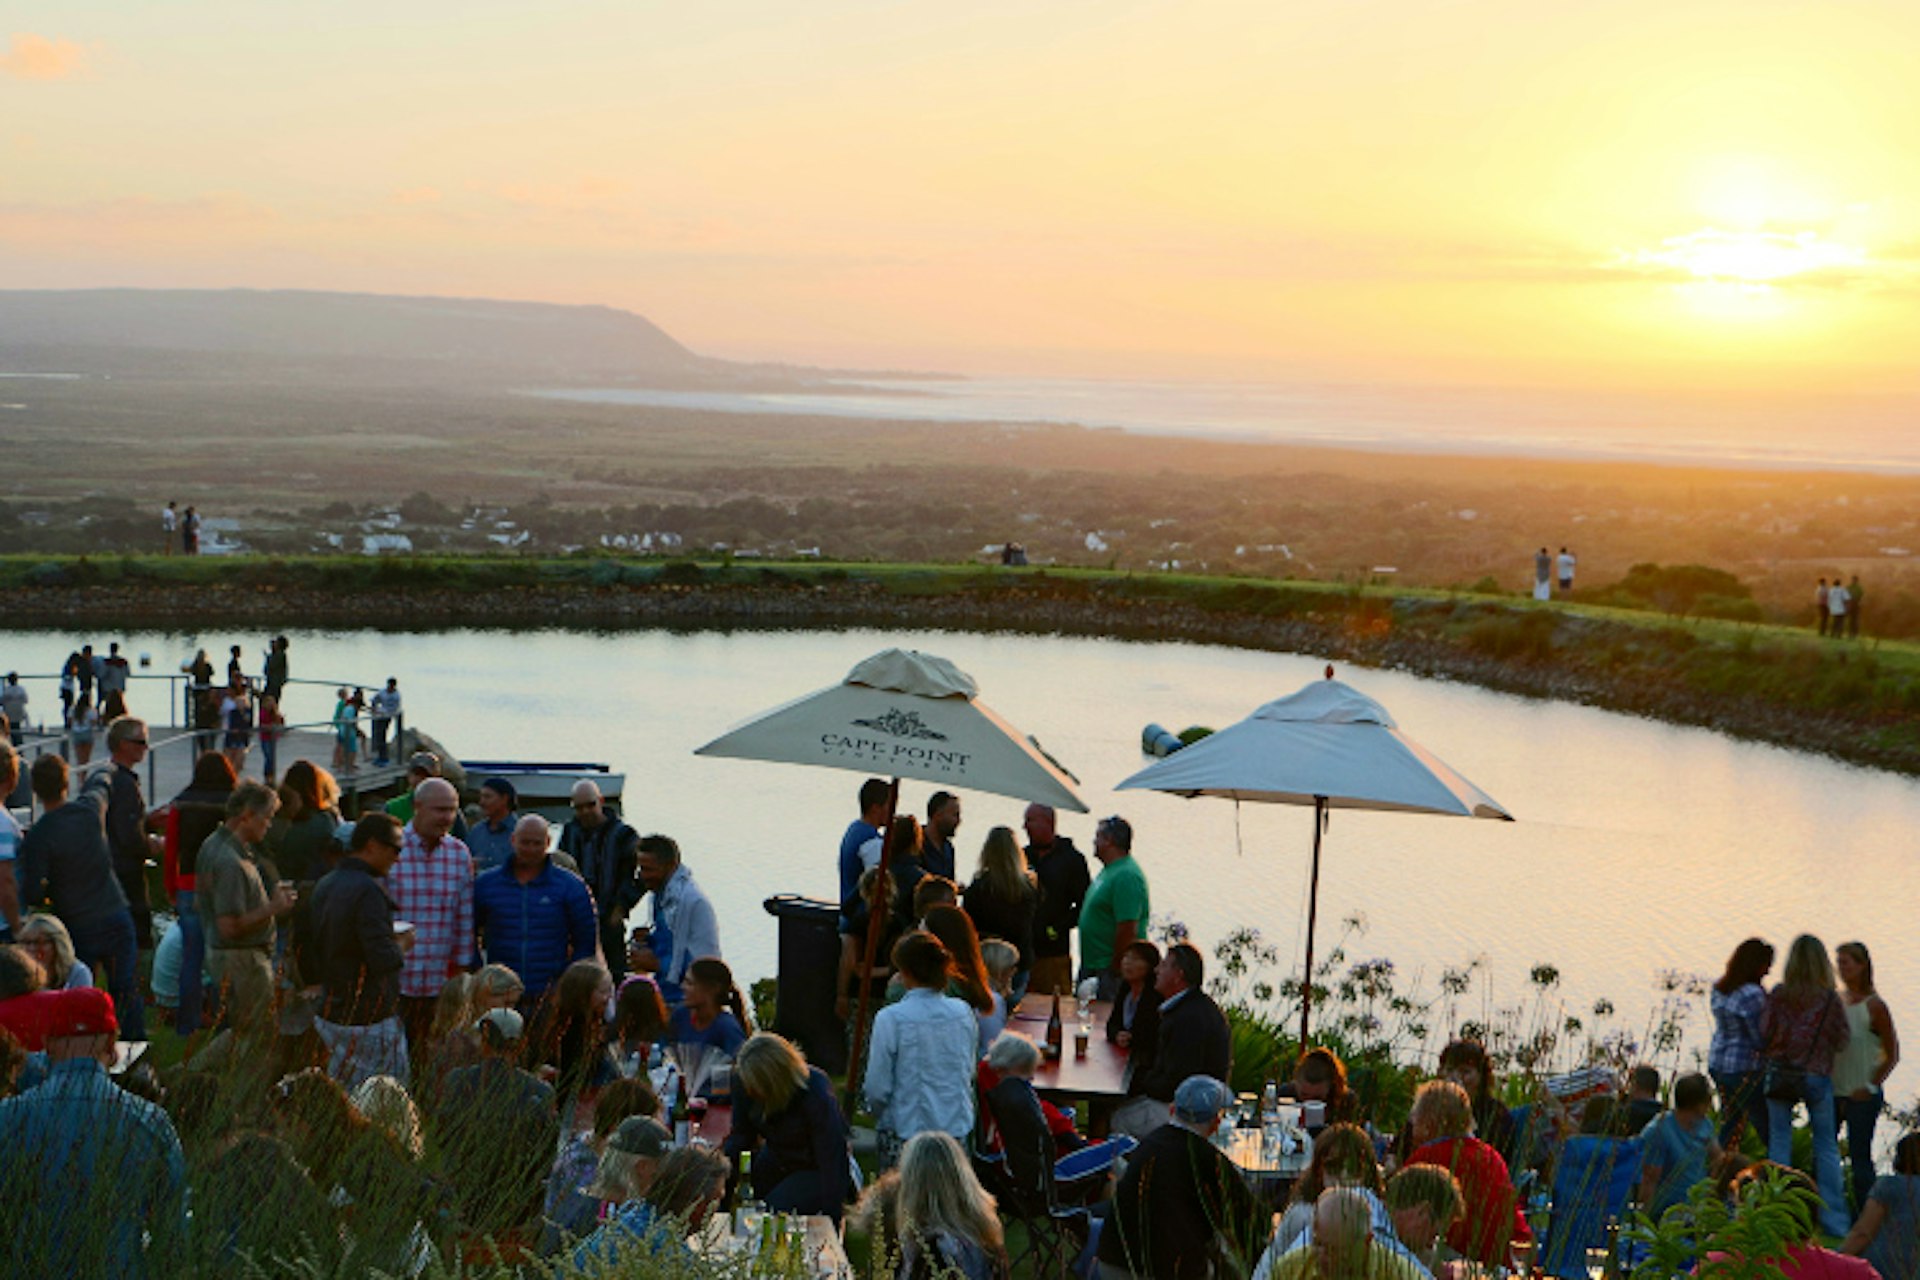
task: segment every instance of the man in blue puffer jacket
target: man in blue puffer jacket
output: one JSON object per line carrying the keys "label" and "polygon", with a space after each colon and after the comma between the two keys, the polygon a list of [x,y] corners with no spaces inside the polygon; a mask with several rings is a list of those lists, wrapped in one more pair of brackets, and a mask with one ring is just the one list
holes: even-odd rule
{"label": "man in blue puffer jacket", "polygon": [[522,817],[514,832],[512,858],[506,863],[480,875],[474,883],[474,921],[485,962],[507,965],[523,980],[527,1007],[539,999],[571,963],[595,958],[598,936],[593,898],[582,878],[554,864],[548,850],[549,825],[545,819],[531,814]]}

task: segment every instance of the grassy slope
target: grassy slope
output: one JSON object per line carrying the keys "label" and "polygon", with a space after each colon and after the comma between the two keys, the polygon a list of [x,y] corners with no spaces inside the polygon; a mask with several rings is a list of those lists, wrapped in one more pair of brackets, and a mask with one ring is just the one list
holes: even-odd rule
{"label": "grassy slope", "polygon": [[[1837,754],[1864,763],[1920,774],[1920,643],[1876,640],[1837,643],[1797,629],[1432,589],[1085,569],[1007,569],[977,565],[661,561],[584,555],[567,558],[492,556],[221,558],[102,557],[69,559],[0,555],[0,614],[24,625],[57,625],[70,605],[110,602],[119,623],[167,606],[170,589],[189,586],[246,594],[262,588],[324,597],[337,624],[361,595],[454,598],[480,590],[516,589],[491,601],[521,599],[525,613],[499,616],[504,624],[537,625],[550,618],[539,598],[560,592],[612,611],[695,587],[717,606],[756,590],[794,601],[797,588],[828,587],[933,627],[989,627],[1185,637],[1265,648],[1321,652],[1541,696],[1562,697]],[[807,625],[804,600],[786,625]],[[292,598],[269,606],[296,609]]]}

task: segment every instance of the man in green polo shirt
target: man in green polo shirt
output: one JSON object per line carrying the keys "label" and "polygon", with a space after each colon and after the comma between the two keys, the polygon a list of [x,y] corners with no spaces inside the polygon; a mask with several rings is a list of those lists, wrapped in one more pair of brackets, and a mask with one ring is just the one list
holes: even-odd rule
{"label": "man in green polo shirt", "polygon": [[196,860],[196,903],[206,937],[209,974],[222,991],[228,1032],[206,1047],[194,1060],[196,1067],[214,1067],[238,1053],[251,1053],[268,1045],[273,1027],[274,980],[272,958],[277,919],[291,913],[295,899],[293,888],[268,872],[265,877],[253,851],[264,839],[279,804],[275,790],[251,778],[238,784],[226,800],[226,821],[204,840]]}
{"label": "man in green polo shirt", "polygon": [[1080,912],[1081,956],[1080,982],[1092,976],[1099,983],[1097,998],[1110,1001],[1118,994],[1120,979],[1116,962],[1129,944],[1145,936],[1151,911],[1146,876],[1131,853],[1132,829],[1124,819],[1116,816],[1103,819],[1096,827],[1092,851],[1103,866],[1087,893]]}

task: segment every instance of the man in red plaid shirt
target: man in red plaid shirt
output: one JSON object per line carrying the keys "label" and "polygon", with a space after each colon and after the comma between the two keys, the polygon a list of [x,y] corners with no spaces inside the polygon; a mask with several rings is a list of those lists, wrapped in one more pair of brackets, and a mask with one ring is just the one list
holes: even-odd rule
{"label": "man in red plaid shirt", "polygon": [[473,859],[466,845],[450,834],[458,809],[458,794],[446,779],[428,778],[415,789],[413,819],[403,828],[401,854],[386,879],[396,921],[413,925],[414,941],[400,976],[402,1015],[412,1053],[431,1027],[434,1005],[448,978],[471,968],[474,960]]}

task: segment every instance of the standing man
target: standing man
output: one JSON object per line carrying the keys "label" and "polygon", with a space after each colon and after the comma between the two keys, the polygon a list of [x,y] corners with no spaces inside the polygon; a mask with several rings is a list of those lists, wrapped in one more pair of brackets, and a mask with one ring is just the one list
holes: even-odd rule
{"label": "standing man", "polygon": [[119,642],[111,642],[107,656],[102,660],[99,675],[100,700],[103,704],[113,693],[120,693],[124,699],[130,676],[130,667],[128,661],[120,652]]}
{"label": "standing man", "polygon": [[1131,826],[1116,815],[1102,820],[1096,826],[1093,849],[1103,868],[1085,895],[1080,917],[1081,949],[1080,981],[1092,977],[1098,982],[1098,999],[1110,1002],[1116,998],[1120,984],[1118,959],[1133,942],[1145,936],[1150,916],[1148,883],[1138,862],[1131,854]]}
{"label": "standing man", "polygon": [[1203,989],[1204,962],[1200,952],[1189,943],[1177,943],[1168,949],[1155,972],[1155,988],[1162,998],[1155,1056],[1148,1071],[1129,1080],[1129,1091],[1137,1095],[1114,1111],[1112,1131],[1141,1137],[1164,1121],[1165,1109],[1184,1079],[1197,1074],[1223,1079],[1230,1073],[1231,1031],[1223,1013]]}
{"label": "standing man", "polygon": [[1573,586],[1576,564],[1576,558],[1564,544],[1559,551],[1556,563],[1561,594],[1571,593]]}
{"label": "standing man", "polygon": [[634,970],[654,974],[664,1000],[671,1006],[684,1002],[680,988],[689,967],[695,960],[722,956],[716,912],[683,863],[678,844],[669,837],[655,834],[641,838],[637,846],[638,872],[643,885],[653,896],[652,925],[643,943],[635,949],[632,957]]}
{"label": "standing man", "polygon": [[1818,580],[1816,591],[1816,611],[1819,635],[1827,636],[1829,623],[1829,589],[1826,579],[1823,577]]}
{"label": "standing man", "polygon": [[214,1059],[218,1041],[204,1049],[195,1063],[210,1067],[237,1053],[247,1062],[266,1052],[275,1031],[273,954],[277,921],[292,912],[296,896],[292,885],[280,882],[269,863],[263,868],[257,855],[279,805],[276,791],[255,779],[241,781],[226,799],[226,820],[202,842],[195,864],[196,906],[206,939],[209,976],[220,993],[228,1033],[219,1038],[228,1042]]}
{"label": "standing man", "polygon": [[273,697],[277,704],[283,702],[284,689],[289,679],[289,663],[288,652],[290,642],[285,635],[274,637],[270,642],[263,669],[263,695]]}
{"label": "standing man", "polygon": [[[27,720],[28,693],[20,683],[17,672],[9,672],[0,688],[0,714],[4,714],[9,724],[11,745],[20,747]],[[7,796],[11,792],[0,792],[0,797]]]}
{"label": "standing man", "polygon": [[49,752],[33,762],[31,784],[45,812],[21,840],[18,868],[20,900],[27,906],[47,905],[69,930],[77,957],[98,974],[103,973],[129,1040],[146,1040],[137,968],[137,946],[127,901],[116,874],[105,830],[108,783],[104,774],[95,774],[77,799],[68,802],[69,769],[65,760]]}
{"label": "standing man", "polygon": [[161,516],[163,535],[163,554],[170,556],[174,554],[179,520],[179,515],[176,501],[169,501]]}
{"label": "standing man", "polygon": [[405,1031],[399,1015],[399,978],[414,937],[411,931],[395,934],[393,906],[383,882],[401,854],[402,825],[389,814],[375,813],[363,816],[354,827],[345,857],[313,887],[311,903],[313,946],[326,996],[314,1026],[329,1054],[328,1073],[350,1091],[372,1075],[388,1075],[403,1081],[410,1079]]}
{"label": "standing man", "polygon": [[1072,986],[1071,935],[1079,921],[1083,899],[1091,880],[1086,860],[1069,837],[1057,834],[1055,810],[1049,806],[1035,802],[1025,810],[1024,827],[1029,842],[1025,854],[1041,890],[1041,900],[1034,921],[1034,961],[1028,990],[1043,994],[1066,990]]}
{"label": "standing man", "polygon": [[106,743],[112,762],[105,822],[107,837],[113,856],[114,869],[134,923],[136,945],[144,950],[152,948],[152,918],[145,863],[150,853],[159,851],[159,837],[150,837],[146,829],[147,812],[137,766],[145,760],[149,747],[148,725],[137,717],[125,716],[115,719],[107,728]]}
{"label": "standing man", "polygon": [[516,811],[517,791],[511,781],[501,777],[489,777],[481,783],[478,794],[482,819],[478,825],[471,827],[465,839],[474,858],[476,874],[482,874],[507,863],[514,855],[514,839],[519,817]]}
{"label": "standing man", "polygon": [[[404,824],[413,820],[418,787],[429,779],[436,779],[442,777],[442,765],[439,757],[431,751],[419,751],[410,757],[408,768],[408,789],[386,803],[385,810]],[[451,831],[452,836],[464,844],[469,833],[464,816],[458,812],[457,808]]]}
{"label": "standing man", "polygon": [[182,522],[183,550],[186,555],[196,555],[199,551],[199,541],[201,522],[195,508],[191,505],[186,508]]}
{"label": "standing man", "polygon": [[953,838],[961,824],[961,802],[959,796],[946,791],[937,791],[929,798],[927,809],[927,821],[923,831],[922,867],[926,874],[955,880],[957,859]]}
{"label": "standing man", "polygon": [[384,688],[376,692],[370,701],[370,708],[372,715],[372,746],[376,766],[385,767],[388,763],[388,737],[392,720],[399,715],[402,709],[402,696],[397,686],[397,678],[390,676]]}
{"label": "standing man", "polygon": [[631,826],[605,812],[603,796],[595,783],[584,778],[574,786],[571,799],[574,816],[563,828],[558,848],[574,859],[594,897],[598,913],[601,945],[605,961],[616,982],[626,975],[627,919],[644,893],[637,876],[638,834]]}
{"label": "standing man", "polygon": [[398,919],[414,925],[415,942],[406,957],[400,980],[401,1011],[411,1051],[417,1056],[421,1043],[430,1031],[435,1003],[448,979],[470,968],[474,951],[472,855],[464,843],[451,834],[459,803],[455,788],[443,778],[427,778],[414,790],[412,819],[403,827],[401,852],[386,880]]}
{"label": "standing man", "polygon": [[1864,592],[1856,573],[1850,577],[1846,588],[1847,598],[1846,619],[1849,638],[1857,638],[1859,633],[1860,617]]}
{"label": "standing man", "polygon": [[19,781],[20,757],[10,743],[0,742],[0,943],[11,942],[21,923],[19,888],[15,872],[23,833],[4,798],[10,797]]}
{"label": "standing man", "polygon": [[882,825],[886,820],[890,788],[887,781],[877,778],[870,778],[861,784],[858,794],[859,816],[850,823],[843,835],[837,862],[839,885],[840,931],[846,934],[860,878],[866,868],[861,851],[870,842],[882,837]]}
{"label": "standing man", "polygon": [[531,1010],[573,962],[594,959],[598,940],[593,900],[581,878],[554,865],[548,851],[549,826],[545,818],[531,813],[521,818],[513,836],[511,861],[480,874],[473,886],[473,917],[483,960],[511,968],[524,984],[523,1008]]}
{"label": "standing man", "polygon": [[1828,590],[1827,601],[1829,617],[1829,634],[1836,639],[1844,638],[1846,627],[1846,616],[1849,610],[1849,592],[1836,575]]}
{"label": "standing man", "polygon": [[1534,599],[1538,601],[1551,600],[1552,559],[1546,546],[1542,546],[1537,551],[1534,563]]}
{"label": "standing man", "polygon": [[0,1216],[4,1216],[11,1274],[143,1278],[174,1275],[184,1259],[187,1181],[183,1149],[168,1117],[158,1106],[119,1087],[107,1073],[119,1028],[110,996],[92,987],[59,991],[52,1006],[45,1047],[51,1066],[44,1084],[0,1103]]}

